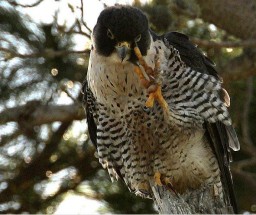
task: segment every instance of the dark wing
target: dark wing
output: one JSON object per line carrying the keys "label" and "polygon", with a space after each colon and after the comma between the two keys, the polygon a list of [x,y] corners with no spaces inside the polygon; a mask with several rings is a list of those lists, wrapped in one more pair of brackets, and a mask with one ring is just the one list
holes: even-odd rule
{"label": "dark wing", "polygon": [[96,101],[91,91],[88,87],[88,85],[87,80],[85,80],[82,87],[83,99],[83,103],[85,108],[87,121],[90,138],[95,147],[97,148],[97,128],[93,115],[94,114],[96,113]]}
{"label": "dark wing", "polygon": [[[227,195],[226,197],[230,202],[233,207],[234,212],[237,213],[237,208],[236,201],[233,188],[232,176],[230,170],[230,163],[232,159],[231,157],[230,148],[234,150],[239,150],[239,142],[235,131],[233,127],[225,125],[220,122],[213,123],[205,122],[204,126],[206,130],[206,134],[211,144],[211,146],[217,158],[221,172],[221,175],[223,186]],[[178,50],[181,58],[183,62],[194,70],[202,73],[206,73],[215,77],[221,80],[217,72],[214,67],[214,63],[204,55],[202,53],[196,46],[191,43],[186,35],[176,32],[171,32],[157,38],[165,39],[174,47]],[[152,31],[153,38],[157,37]]]}
{"label": "dark wing", "polygon": [[237,205],[234,191],[233,186],[232,176],[230,170],[229,162],[231,162],[231,158],[232,160],[230,149],[228,145],[229,140],[229,136],[228,136],[226,127],[223,123],[219,122],[215,123],[205,123],[205,125],[207,132],[206,134],[209,140],[210,140],[211,146],[218,160],[219,165],[221,172],[221,179],[223,184],[224,194],[225,195],[229,194],[228,195],[230,196],[225,196],[226,199],[229,199],[230,203],[233,207],[234,213],[238,213],[237,209]]}

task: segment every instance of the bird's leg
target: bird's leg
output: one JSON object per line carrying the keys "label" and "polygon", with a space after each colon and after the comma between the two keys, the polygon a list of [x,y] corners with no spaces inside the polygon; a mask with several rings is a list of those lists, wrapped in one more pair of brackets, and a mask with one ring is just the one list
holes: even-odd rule
{"label": "bird's leg", "polygon": [[155,184],[159,186],[163,186],[161,179],[161,173],[159,172],[155,172],[154,177]]}
{"label": "bird's leg", "polygon": [[155,172],[154,177],[155,184],[159,186],[166,186],[169,191],[173,191],[176,195],[178,195],[176,191],[177,190],[175,190],[170,178],[168,177],[166,177],[159,172]]}
{"label": "bird's leg", "polygon": [[158,58],[156,56],[155,62],[155,66],[154,70],[150,67],[148,66],[143,57],[137,45],[134,49],[135,54],[137,57],[141,66],[144,68],[146,74],[145,75],[139,66],[135,66],[135,71],[138,75],[143,86],[148,90],[149,96],[148,100],[146,102],[146,107],[153,107],[154,101],[155,100],[157,100],[161,107],[163,108],[164,112],[168,112],[168,105],[166,101],[164,99],[162,95],[161,87],[161,83],[157,82],[157,77],[159,73],[160,63]]}
{"label": "bird's leg", "polygon": [[138,185],[137,183],[135,194],[141,196],[143,198],[151,198],[151,191],[150,186],[148,181],[140,181],[139,183],[138,181]]}
{"label": "bird's leg", "polygon": [[145,182],[140,182],[137,187],[137,189],[141,192],[145,194],[148,194],[149,192],[149,185],[147,181],[143,181]]}

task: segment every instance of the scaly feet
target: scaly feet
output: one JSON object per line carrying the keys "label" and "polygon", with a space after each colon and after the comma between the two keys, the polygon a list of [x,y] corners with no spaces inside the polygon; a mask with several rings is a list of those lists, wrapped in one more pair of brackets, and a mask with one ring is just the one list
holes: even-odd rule
{"label": "scaly feet", "polygon": [[166,101],[164,99],[162,95],[161,89],[161,85],[162,84],[157,81],[157,77],[159,73],[160,63],[158,58],[156,56],[155,62],[155,66],[154,70],[150,67],[147,64],[143,58],[143,57],[138,47],[135,47],[134,50],[135,54],[137,57],[141,66],[144,68],[144,71],[138,66],[135,67],[135,71],[138,75],[140,79],[141,83],[147,90],[149,94],[149,97],[145,105],[147,107],[153,107],[154,103],[156,99],[160,105],[163,109],[166,114],[168,111],[168,105]]}
{"label": "scaly feet", "polygon": [[171,177],[166,177],[162,174],[159,172],[155,172],[154,177],[155,184],[159,186],[166,186],[169,191],[173,191],[177,196],[177,194],[176,190],[175,190],[170,178]]}
{"label": "scaly feet", "polygon": [[137,186],[137,192],[136,190],[135,194],[140,196],[144,198],[151,198],[150,192],[151,190],[148,182],[146,181],[142,181],[144,182],[139,182]]}

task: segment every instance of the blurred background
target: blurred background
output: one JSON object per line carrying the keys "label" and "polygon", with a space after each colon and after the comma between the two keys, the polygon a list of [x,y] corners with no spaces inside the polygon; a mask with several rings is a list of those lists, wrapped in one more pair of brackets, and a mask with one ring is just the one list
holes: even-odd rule
{"label": "blurred background", "polygon": [[256,212],[256,137],[256,78],[256,0],[250,0],[151,0],[146,1],[80,0],[0,0],[0,213],[42,213],[55,214],[128,213],[156,213],[151,200],[142,199],[130,193],[121,182],[111,183],[108,175],[99,164],[95,154],[95,150],[89,140],[84,111],[81,104],[81,85],[86,75],[90,46],[90,33],[101,10],[116,3],[132,4],[140,8],[148,15],[151,28],[159,34],[169,31],[177,31],[187,34],[196,45],[211,59],[216,63],[216,67],[224,80],[224,86],[230,95],[232,119],[241,143],[241,150],[233,154],[232,171],[240,212]]}

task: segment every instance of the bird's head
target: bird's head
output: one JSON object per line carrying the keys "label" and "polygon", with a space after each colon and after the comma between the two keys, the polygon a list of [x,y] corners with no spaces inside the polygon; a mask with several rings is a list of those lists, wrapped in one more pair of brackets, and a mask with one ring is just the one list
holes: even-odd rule
{"label": "bird's head", "polygon": [[115,58],[121,62],[125,61],[129,61],[136,64],[137,58],[133,51],[135,46],[138,46],[142,54],[142,55],[146,55],[148,50],[150,46],[150,35],[147,17],[143,13],[142,11],[136,8],[129,6],[123,6],[119,5],[117,6],[109,7],[102,11],[98,18],[97,23],[93,30],[92,37],[93,43],[97,53],[100,55],[108,57],[111,56]]}

